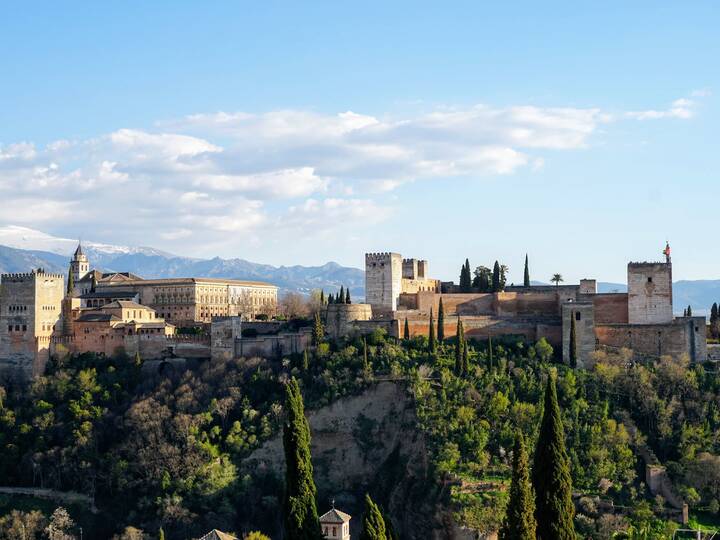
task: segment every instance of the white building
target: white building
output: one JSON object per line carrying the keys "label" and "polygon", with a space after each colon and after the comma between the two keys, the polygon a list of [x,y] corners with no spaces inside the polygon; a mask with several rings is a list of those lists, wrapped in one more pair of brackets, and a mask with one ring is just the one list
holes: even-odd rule
{"label": "white building", "polygon": [[324,538],[334,540],[350,540],[350,534],[349,523],[351,519],[351,516],[334,508],[334,505],[331,510],[321,516],[319,519]]}

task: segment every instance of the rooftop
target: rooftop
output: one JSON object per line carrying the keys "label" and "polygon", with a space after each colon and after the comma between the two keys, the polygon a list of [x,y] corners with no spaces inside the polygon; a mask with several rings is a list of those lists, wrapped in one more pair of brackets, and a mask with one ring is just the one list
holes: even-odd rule
{"label": "rooftop", "polygon": [[206,534],[197,540],[238,540],[237,537],[231,535],[227,533],[222,532],[214,528],[213,530]]}
{"label": "rooftop", "polygon": [[320,515],[319,521],[322,523],[337,523],[339,524],[348,522],[352,519],[350,515],[334,508],[333,508],[321,516]]}
{"label": "rooftop", "polygon": [[265,282],[257,281],[211,278],[193,277],[187,278],[175,278],[153,279],[144,279],[140,278],[132,279],[120,282],[119,285],[128,286],[147,286],[170,285],[187,284],[200,283],[229,285],[270,287],[277,288],[275,285]]}

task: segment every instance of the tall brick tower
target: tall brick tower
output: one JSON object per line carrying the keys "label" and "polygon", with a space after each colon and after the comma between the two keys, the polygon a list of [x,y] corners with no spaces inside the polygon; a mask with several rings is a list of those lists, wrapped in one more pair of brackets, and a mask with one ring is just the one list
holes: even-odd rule
{"label": "tall brick tower", "polygon": [[628,323],[633,324],[665,324],[673,321],[672,278],[672,267],[669,243],[662,253],[665,257],[665,262],[632,262],[628,264]]}

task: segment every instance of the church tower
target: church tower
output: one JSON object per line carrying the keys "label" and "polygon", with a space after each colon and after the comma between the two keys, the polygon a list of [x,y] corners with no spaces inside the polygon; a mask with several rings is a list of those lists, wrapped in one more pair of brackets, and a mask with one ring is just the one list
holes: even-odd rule
{"label": "church tower", "polygon": [[70,272],[74,283],[77,283],[90,272],[88,257],[82,251],[81,243],[77,248],[70,263]]}

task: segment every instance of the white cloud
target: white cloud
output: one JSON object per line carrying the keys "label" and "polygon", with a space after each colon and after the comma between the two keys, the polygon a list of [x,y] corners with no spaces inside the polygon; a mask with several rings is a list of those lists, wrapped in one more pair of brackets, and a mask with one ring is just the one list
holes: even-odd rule
{"label": "white cloud", "polygon": [[41,148],[24,141],[0,146],[0,197],[4,202],[0,224],[46,222],[75,231],[88,227],[111,232],[122,231],[124,237],[146,245],[155,243],[178,252],[209,247],[209,237],[219,245],[229,242],[258,242],[257,234],[333,233],[336,228],[363,226],[387,219],[392,210],[386,206],[387,193],[413,181],[442,181],[455,176],[481,182],[483,176],[512,174],[523,169],[531,171],[541,168],[547,159],[557,159],[557,152],[587,148],[601,125],[622,119],[687,118],[695,114],[697,100],[710,91],[700,90],[673,102],[667,109],[628,112],[613,116],[597,108],[517,106],[493,107],[486,105],[440,109],[400,118],[374,116],[348,111],[337,114],[292,110],[282,110],[259,114],[245,112],[197,114],[145,130],[124,128],[87,140],[58,140]]}
{"label": "white cloud", "polygon": [[[695,115],[697,104],[696,100],[685,98],[680,98],[673,101],[668,108],[661,110],[656,110],[630,111],[625,113],[626,117],[640,120],[650,120],[670,118],[683,119],[689,119]],[[698,98],[710,95],[709,90],[694,90],[689,96]]]}

